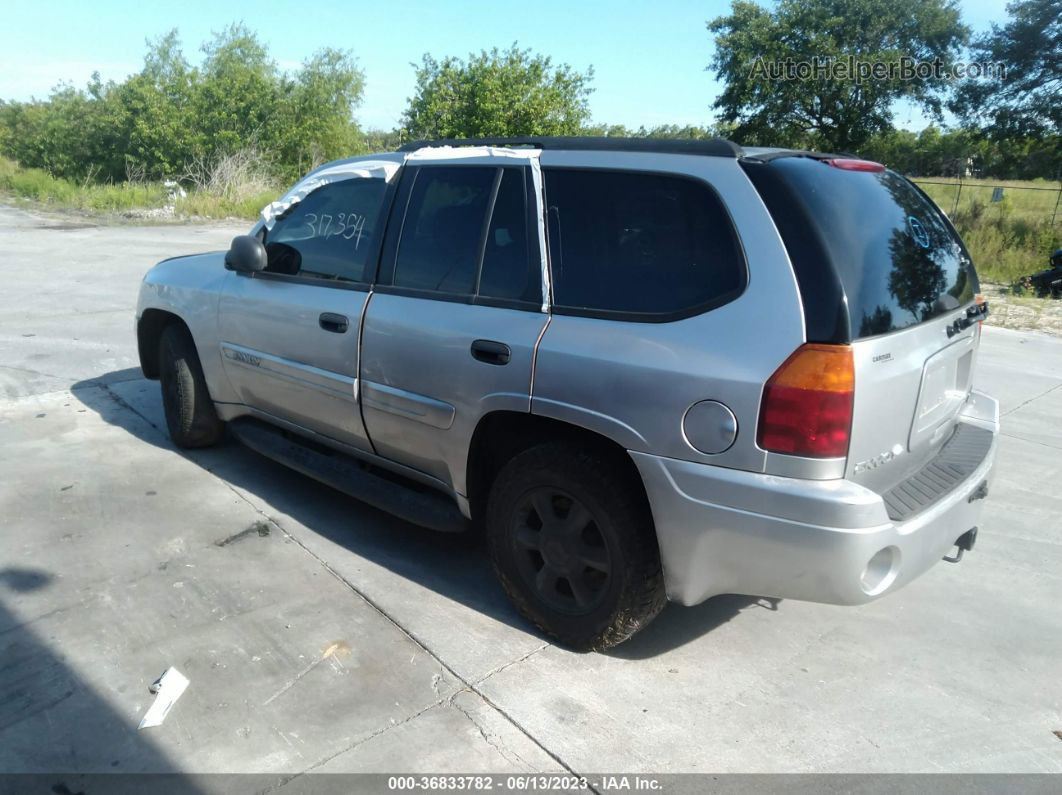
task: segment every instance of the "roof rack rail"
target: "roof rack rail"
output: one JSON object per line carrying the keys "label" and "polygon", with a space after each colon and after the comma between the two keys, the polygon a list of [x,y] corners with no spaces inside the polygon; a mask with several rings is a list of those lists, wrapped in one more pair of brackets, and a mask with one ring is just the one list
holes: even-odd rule
{"label": "roof rack rail", "polygon": [[588,136],[527,136],[515,137],[420,140],[404,144],[398,151],[407,152],[426,147],[498,146],[511,147],[525,146],[549,150],[595,150],[697,155],[738,158],[744,154],[739,145],[724,139],[677,139]]}

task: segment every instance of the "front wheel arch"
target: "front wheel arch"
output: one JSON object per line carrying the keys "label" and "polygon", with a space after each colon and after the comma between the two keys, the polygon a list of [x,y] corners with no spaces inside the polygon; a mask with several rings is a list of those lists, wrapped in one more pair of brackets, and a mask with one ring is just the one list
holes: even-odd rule
{"label": "front wheel arch", "polygon": [[160,375],[160,366],[159,355],[161,336],[165,329],[172,324],[178,324],[184,327],[190,334],[190,329],[182,318],[174,313],[164,310],[155,308],[149,308],[144,310],[137,324],[137,334],[138,352],[141,369],[145,377],[152,380],[157,380]]}

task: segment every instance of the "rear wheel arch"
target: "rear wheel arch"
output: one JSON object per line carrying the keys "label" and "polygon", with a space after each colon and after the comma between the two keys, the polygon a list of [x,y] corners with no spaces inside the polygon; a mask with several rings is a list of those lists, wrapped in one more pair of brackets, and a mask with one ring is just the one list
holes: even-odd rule
{"label": "rear wheel arch", "polygon": [[512,411],[494,411],[481,418],[471,439],[467,464],[466,485],[473,522],[481,525],[492,484],[500,469],[516,455],[537,445],[559,441],[570,441],[580,444],[617,464],[617,470],[649,508],[648,497],[639,471],[625,448],[614,440],[599,433],[574,424],[538,415]]}
{"label": "rear wheel arch", "polygon": [[140,365],[145,377],[151,379],[158,379],[160,374],[159,350],[162,333],[169,326],[173,324],[179,324],[190,332],[186,322],[178,315],[169,311],[155,308],[144,309],[137,326],[137,337]]}

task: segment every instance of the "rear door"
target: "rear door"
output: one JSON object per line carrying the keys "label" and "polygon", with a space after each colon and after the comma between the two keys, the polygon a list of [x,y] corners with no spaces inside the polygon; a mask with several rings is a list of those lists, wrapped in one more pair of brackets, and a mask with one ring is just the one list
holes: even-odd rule
{"label": "rear door", "polygon": [[295,204],[264,235],[269,261],[266,271],[251,275],[239,274],[229,279],[219,306],[220,347],[226,373],[243,403],[271,416],[285,420],[362,449],[370,449],[357,404],[358,332],[372,277],[370,267],[375,265],[374,249],[378,244],[378,228],[384,221],[382,207],[386,190],[385,179],[354,177],[322,185]]}
{"label": "rear door", "polygon": [[501,156],[467,156],[438,161],[410,159],[403,171],[377,283],[364,320],[360,385],[364,420],[377,454],[431,475],[463,494],[468,445],[479,418],[494,410],[529,412],[533,353],[548,318],[543,309],[538,213],[531,163],[537,152]]}

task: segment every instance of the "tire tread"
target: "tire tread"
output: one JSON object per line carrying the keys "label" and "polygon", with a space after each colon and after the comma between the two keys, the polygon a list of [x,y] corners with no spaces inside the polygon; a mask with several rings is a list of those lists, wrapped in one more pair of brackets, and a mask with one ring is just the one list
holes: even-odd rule
{"label": "tire tread", "polygon": [[[520,614],[546,634],[573,648],[591,651],[600,651],[622,643],[650,623],[666,604],[666,595],[658,548],[649,507],[640,483],[632,483],[631,470],[612,456],[573,442],[561,441],[544,443],[519,453],[501,469],[492,487],[487,507],[488,543],[492,563],[503,588]],[[559,628],[542,609],[531,603],[521,586],[506,569],[504,521],[506,496],[537,472],[548,472],[576,482],[593,493],[601,503],[610,507],[610,521],[618,533],[623,549],[625,585],[614,608],[604,623],[582,632]]]}

